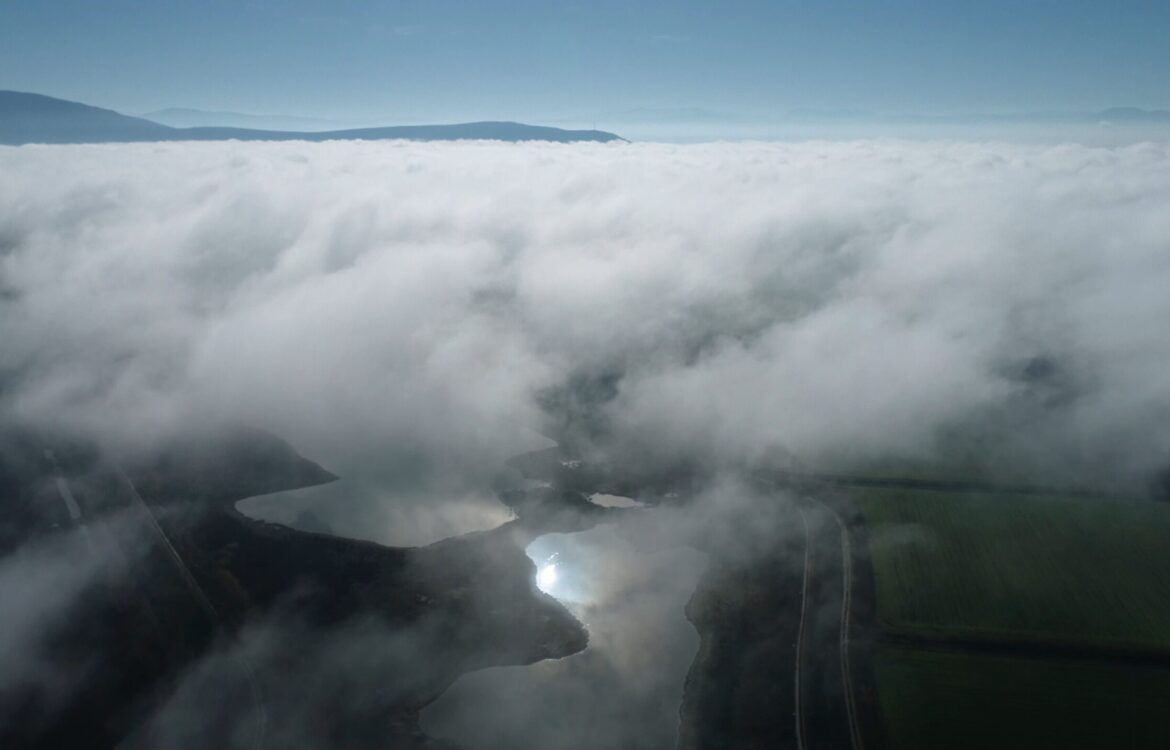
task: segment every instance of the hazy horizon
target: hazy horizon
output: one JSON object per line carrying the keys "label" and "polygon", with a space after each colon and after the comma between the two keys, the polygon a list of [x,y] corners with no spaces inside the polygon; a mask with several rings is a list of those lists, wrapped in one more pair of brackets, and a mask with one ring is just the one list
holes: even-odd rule
{"label": "hazy horizon", "polygon": [[[814,140],[834,141],[874,139],[935,140],[979,140],[1013,142],[1066,143],[1105,146],[1163,140],[1170,136],[1170,111],[1118,107],[1092,112],[1027,112],[999,115],[980,113],[940,116],[855,110],[833,111],[796,109],[771,118],[753,118],[730,112],[717,112],[694,107],[672,108],[638,108],[583,117],[529,121],[526,125],[615,134],[627,140],[669,143],[801,141]],[[457,124],[392,120],[388,117],[369,120],[324,119],[290,114],[214,111],[177,106],[151,112],[119,112],[172,127],[181,128],[211,126],[300,133],[337,132],[341,138],[346,130],[401,126]],[[48,95],[43,92],[13,92],[0,89],[0,93]],[[109,109],[93,102],[75,102],[87,106]]]}
{"label": "hazy horizon", "polygon": [[698,108],[766,122],[791,110],[866,111],[934,116],[1096,111],[1120,106],[1170,110],[1170,56],[1165,54],[1164,29],[1170,26],[1170,5],[1146,2],[932,2],[798,2],[552,3],[513,0],[489,5],[451,0],[343,5],[306,0],[283,3],[179,2],[160,5],[132,0],[95,4],[70,0],[49,4],[17,0],[0,6],[0,88],[38,92],[136,114],[172,107],[354,121],[585,120],[630,109]]}

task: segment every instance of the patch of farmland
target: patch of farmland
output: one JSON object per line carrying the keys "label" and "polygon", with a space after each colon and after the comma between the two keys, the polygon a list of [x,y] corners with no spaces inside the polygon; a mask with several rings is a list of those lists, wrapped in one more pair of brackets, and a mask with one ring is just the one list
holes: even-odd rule
{"label": "patch of farmland", "polygon": [[1133,648],[1170,649],[1170,504],[1045,496],[882,489],[851,492],[868,523],[876,585],[878,617],[885,629],[929,635],[1053,641]]}
{"label": "patch of farmland", "polygon": [[1170,703],[1170,671],[1163,669],[967,654],[882,646],[874,661],[879,698],[889,746],[902,750],[1044,748],[1080,750],[1170,747],[1170,725],[1164,710]]}

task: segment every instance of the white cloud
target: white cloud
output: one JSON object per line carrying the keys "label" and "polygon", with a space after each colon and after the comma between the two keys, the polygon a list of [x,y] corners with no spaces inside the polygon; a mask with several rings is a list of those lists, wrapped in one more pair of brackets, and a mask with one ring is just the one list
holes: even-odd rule
{"label": "white cloud", "polygon": [[[57,415],[122,433],[214,411],[274,428],[312,456],[326,458],[376,443],[455,471],[486,469],[508,452],[496,442],[514,425],[540,422],[533,395],[577,372],[624,372],[608,414],[617,441],[667,456],[690,450],[739,462],[779,449],[803,456],[855,450],[924,450],[943,427],[976,418],[1007,420],[1022,450],[1057,448],[1055,455],[1099,458],[1115,469],[1148,468],[1169,456],[1170,343],[1159,324],[1170,317],[1170,146],[1149,144],[1113,149],[903,142],[667,145],[663,144],[330,143],[229,143],[5,148],[0,151],[0,362],[8,407],[29,416]],[[1015,372],[1039,356],[1054,362],[1071,394],[1054,410],[1033,405]]]}

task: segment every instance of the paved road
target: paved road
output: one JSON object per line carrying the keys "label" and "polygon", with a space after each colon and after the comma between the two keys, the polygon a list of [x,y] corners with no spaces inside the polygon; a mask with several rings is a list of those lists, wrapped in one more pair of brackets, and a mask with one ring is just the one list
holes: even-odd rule
{"label": "paved road", "polygon": [[[853,560],[850,536],[847,525],[834,508],[812,496],[806,495],[794,500],[804,534],[801,593],[794,662],[794,733],[798,750],[819,750],[823,748],[863,750],[864,742],[858,718],[850,662],[852,616]],[[757,485],[774,492],[785,492],[773,482],[757,478]]]}
{"label": "paved road", "polygon": [[837,511],[831,506],[814,499],[815,502],[830,513],[840,533],[842,565],[842,589],[841,612],[839,628],[839,643],[843,689],[850,732],[851,744],[854,750],[863,750],[864,744],[856,706],[856,692],[854,688],[850,663],[850,651],[852,620],[853,569],[854,561],[849,529]]}
{"label": "paved road", "polygon": [[811,562],[812,540],[807,512],[799,504],[797,508],[801,519],[805,539],[802,568],[802,581],[794,669],[795,688],[794,697],[795,709],[794,713],[796,745],[799,750],[805,750],[806,746],[805,740],[807,729],[805,714],[804,687],[805,683],[802,666],[806,659],[805,633],[809,628],[809,597],[812,568]]}

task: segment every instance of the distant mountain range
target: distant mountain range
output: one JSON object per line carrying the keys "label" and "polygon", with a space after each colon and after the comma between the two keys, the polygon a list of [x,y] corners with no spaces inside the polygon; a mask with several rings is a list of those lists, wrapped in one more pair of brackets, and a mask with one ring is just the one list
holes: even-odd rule
{"label": "distant mountain range", "polygon": [[142,118],[175,128],[202,127],[236,127],[266,130],[321,131],[345,129],[356,126],[365,126],[375,124],[370,122],[341,122],[327,119],[286,115],[264,115],[225,111],[210,111],[191,108],[168,108],[137,115]]}
{"label": "distant mountain range", "polygon": [[1149,110],[1131,107],[1117,107],[1096,112],[1093,116],[1094,120],[1111,122],[1170,122],[1170,111],[1162,110]]}
{"label": "distant mountain range", "polygon": [[80,143],[243,140],[256,141],[296,140],[315,141],[351,139],[356,140],[406,139],[411,140],[448,140],[481,139],[508,141],[607,142],[622,139],[613,133],[594,130],[571,130],[509,122],[478,122],[444,125],[419,125],[319,131],[266,130],[234,127],[174,127],[142,118],[124,115],[115,111],[32,93],[0,91],[0,144],[17,145],[31,143]]}
{"label": "distant mountain range", "polygon": [[[860,112],[843,115],[852,119],[869,119],[896,122],[912,122],[945,124],[980,123],[1111,123],[1122,124],[1145,123],[1170,123],[1170,110],[1150,110],[1134,107],[1115,107],[1096,111],[1072,112],[1046,111],[998,114],[975,113],[946,115],[882,114]],[[801,113],[810,120],[815,116]]]}
{"label": "distant mountain range", "polygon": [[639,108],[601,113],[572,119],[578,122],[592,120],[630,124],[772,123],[797,122],[839,122],[843,121],[931,123],[1060,122],[1170,123],[1170,111],[1145,109],[1134,107],[1117,107],[1093,111],[1040,111],[1003,114],[975,113],[947,114],[943,115],[887,112],[859,109],[833,109],[797,108],[770,115],[749,115],[690,107],[672,108]]}

